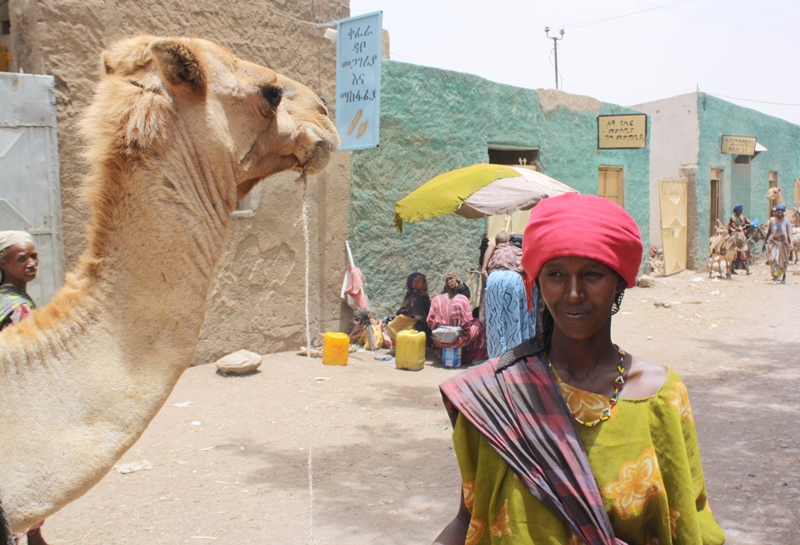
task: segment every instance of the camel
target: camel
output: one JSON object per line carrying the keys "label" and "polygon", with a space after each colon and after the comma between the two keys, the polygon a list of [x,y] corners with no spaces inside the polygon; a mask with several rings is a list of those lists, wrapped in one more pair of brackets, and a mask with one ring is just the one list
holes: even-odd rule
{"label": "camel", "polygon": [[207,291],[222,252],[235,204],[264,178],[287,169],[312,174],[323,169],[339,142],[323,102],[308,88],[269,69],[239,59],[225,49],[206,40],[142,36],[117,42],[102,54],[102,75],[80,129],[88,144],[86,156],[92,167],[83,194],[91,209],[87,249],[51,302],[25,321],[0,333],[0,500],[16,533],[44,519],[94,486],[141,435],[192,360],[206,308]]}
{"label": "camel", "polygon": [[[779,187],[774,187],[769,189],[766,195],[768,202],[773,202],[777,205],[778,204],[786,205],[786,202]],[[800,206],[796,205],[794,209],[787,206],[785,216],[793,226],[800,227]]]}

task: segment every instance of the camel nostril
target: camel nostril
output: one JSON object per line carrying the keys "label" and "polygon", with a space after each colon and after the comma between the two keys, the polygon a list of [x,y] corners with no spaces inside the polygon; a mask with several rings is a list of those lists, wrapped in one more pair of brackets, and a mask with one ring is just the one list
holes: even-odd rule
{"label": "camel nostril", "polygon": [[274,111],[276,110],[280,103],[283,95],[283,91],[281,87],[273,86],[265,86],[260,89],[262,96],[266,99],[269,104],[271,109]]}

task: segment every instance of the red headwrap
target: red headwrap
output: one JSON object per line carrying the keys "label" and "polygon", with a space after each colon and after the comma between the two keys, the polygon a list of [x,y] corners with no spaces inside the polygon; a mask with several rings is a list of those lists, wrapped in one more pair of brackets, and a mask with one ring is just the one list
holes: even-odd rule
{"label": "red headwrap", "polygon": [[569,193],[541,200],[532,210],[529,222],[524,232],[522,265],[528,275],[535,279],[546,262],[559,257],[581,257],[596,260],[615,270],[626,282],[628,287],[634,287],[642,258],[643,245],[638,227],[632,217],[620,206],[602,197]]}

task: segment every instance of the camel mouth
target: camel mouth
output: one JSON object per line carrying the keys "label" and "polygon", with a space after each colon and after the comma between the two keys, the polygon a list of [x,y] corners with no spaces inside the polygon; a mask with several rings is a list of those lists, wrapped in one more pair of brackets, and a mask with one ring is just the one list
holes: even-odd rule
{"label": "camel mouth", "polygon": [[330,142],[321,141],[317,141],[306,156],[304,160],[298,157],[298,166],[294,170],[310,174],[315,174],[321,171],[326,167],[330,160],[331,152],[336,150],[338,146],[332,146]]}
{"label": "camel mouth", "polygon": [[301,129],[301,138],[308,141],[310,145],[301,147],[295,155],[298,161],[298,165],[293,170],[304,172],[311,174],[316,174],[325,168],[330,160],[331,153],[336,151],[339,146],[339,140],[338,135],[335,130],[330,131],[326,128],[313,125],[308,125]]}

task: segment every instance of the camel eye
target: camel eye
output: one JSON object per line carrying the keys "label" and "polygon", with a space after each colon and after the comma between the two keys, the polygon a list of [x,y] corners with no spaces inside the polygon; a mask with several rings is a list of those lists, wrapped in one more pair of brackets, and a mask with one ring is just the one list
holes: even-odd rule
{"label": "camel eye", "polygon": [[276,110],[280,103],[282,98],[283,92],[282,88],[274,86],[265,86],[260,89],[262,96],[266,99],[269,104],[271,109],[274,111]]}

